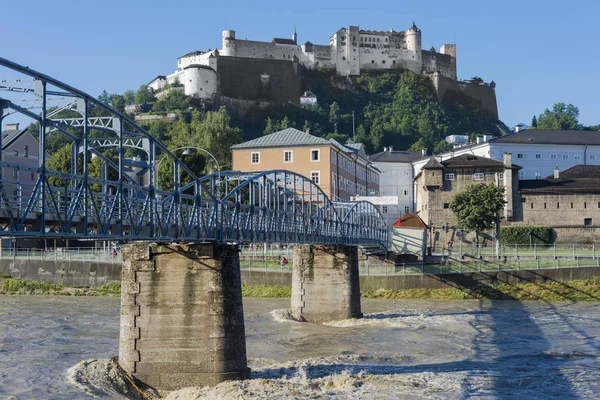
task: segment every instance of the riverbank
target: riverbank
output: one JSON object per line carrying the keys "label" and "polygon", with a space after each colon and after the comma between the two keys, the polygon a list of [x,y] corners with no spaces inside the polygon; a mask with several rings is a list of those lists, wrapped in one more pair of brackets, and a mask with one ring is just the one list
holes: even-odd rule
{"label": "riverbank", "polygon": [[[478,285],[471,287],[460,287],[456,286],[438,289],[411,289],[366,291],[361,293],[361,298],[374,299],[446,300],[488,299],[494,300],[545,301],[600,301],[600,277],[586,280],[577,280],[565,282],[550,281],[537,283],[531,283],[487,285]],[[44,282],[5,278],[0,280],[1,284],[0,294],[56,295],[79,296],[120,296],[121,284],[116,282],[93,288],[80,288]],[[291,286],[256,286],[242,285],[242,296],[248,298],[291,298]]]}

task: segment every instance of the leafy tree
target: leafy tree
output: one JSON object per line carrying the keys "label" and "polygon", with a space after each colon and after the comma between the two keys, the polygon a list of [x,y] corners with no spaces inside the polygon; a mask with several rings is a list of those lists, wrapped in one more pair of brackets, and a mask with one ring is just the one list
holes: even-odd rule
{"label": "leafy tree", "polygon": [[137,92],[135,96],[135,99],[136,103],[141,104],[147,104],[152,103],[155,101],[155,97],[153,92],[152,89],[145,85],[141,85]]}
{"label": "leafy tree", "polygon": [[330,106],[329,116],[329,120],[334,126],[334,132],[338,134],[338,120],[339,116],[340,108],[337,102],[334,101]]}
{"label": "leafy tree", "polygon": [[537,118],[535,114],[532,119],[530,127],[531,126],[533,128],[537,128],[538,124]]}
{"label": "leafy tree", "polygon": [[459,227],[469,232],[475,231],[478,243],[481,232],[492,227],[499,219],[499,214],[503,209],[506,202],[504,199],[504,187],[496,187],[493,183],[487,184],[476,184],[470,185],[463,191],[454,195],[449,206],[454,213]]}
{"label": "leafy tree", "polygon": [[125,102],[126,105],[134,104],[136,101],[136,93],[132,90],[127,90],[127,91],[123,93],[123,98]]}
{"label": "leafy tree", "polygon": [[111,95],[105,90],[104,89],[98,97],[98,100],[103,103],[109,105],[110,105],[110,97]]}
{"label": "leafy tree", "polygon": [[163,112],[171,112],[175,111],[186,110],[189,106],[190,98],[178,90],[169,90],[165,96],[155,102],[151,111],[160,113]]}
{"label": "leafy tree", "polygon": [[110,94],[110,103],[111,107],[117,110],[117,111],[124,112],[125,106],[127,105],[125,101],[124,96],[116,94],[112,94],[111,96]]}
{"label": "leafy tree", "polygon": [[546,109],[539,117],[537,123],[537,129],[558,130],[571,130],[578,129],[578,121],[579,111],[577,107],[572,104],[567,104],[561,102],[554,104],[552,110]]}

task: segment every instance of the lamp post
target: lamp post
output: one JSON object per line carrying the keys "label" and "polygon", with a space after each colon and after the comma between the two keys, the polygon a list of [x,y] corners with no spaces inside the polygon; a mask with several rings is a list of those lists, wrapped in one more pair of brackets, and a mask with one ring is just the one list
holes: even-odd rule
{"label": "lamp post", "polygon": [[[173,152],[185,149],[185,151],[181,154],[184,156],[191,156],[196,154],[194,150],[198,150],[207,154],[212,158],[216,165],[218,174],[218,179],[220,182],[220,176],[221,172],[220,170],[220,166],[217,160],[213,154],[203,148],[191,146],[182,146],[170,151]],[[158,173],[159,167],[162,162],[167,156],[166,153],[159,161],[156,165],[155,170],[155,175],[158,179]]]}

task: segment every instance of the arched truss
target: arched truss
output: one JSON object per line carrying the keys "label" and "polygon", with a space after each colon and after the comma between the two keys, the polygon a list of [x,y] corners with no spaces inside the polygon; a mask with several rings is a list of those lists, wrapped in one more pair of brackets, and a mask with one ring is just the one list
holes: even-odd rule
{"label": "arched truss", "polygon": [[[306,177],[287,171],[279,170],[256,173],[220,172],[199,178],[160,142],[129,118],[81,91],[50,77],[0,57],[0,66],[11,73],[30,78],[0,79],[0,122],[9,115],[18,113],[39,123],[39,160],[35,164],[5,160],[0,153],[0,235],[16,237],[46,237],[102,239],[128,241],[142,240],[167,241],[274,242],[325,244],[386,244],[387,232],[383,218],[372,204],[366,202],[350,203],[332,202],[316,184]],[[70,172],[50,170],[47,164],[47,143],[58,135],[72,144]],[[165,158],[173,172],[171,186],[158,185],[157,168]],[[102,158],[102,173],[100,178],[89,175],[94,156]],[[136,160],[126,159],[125,152],[129,148],[138,152]],[[17,177],[25,172],[36,178],[28,183]],[[15,180],[8,176],[7,171],[18,171]]]}

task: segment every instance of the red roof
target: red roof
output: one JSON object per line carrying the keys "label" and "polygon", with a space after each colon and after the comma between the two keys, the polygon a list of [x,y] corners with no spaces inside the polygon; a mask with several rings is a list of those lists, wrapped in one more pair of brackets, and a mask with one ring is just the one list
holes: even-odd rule
{"label": "red roof", "polygon": [[411,213],[406,213],[395,222],[392,226],[395,227],[421,228],[427,229],[427,226],[417,214]]}

